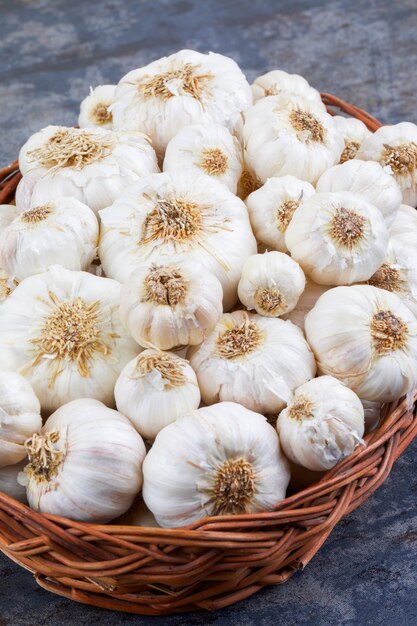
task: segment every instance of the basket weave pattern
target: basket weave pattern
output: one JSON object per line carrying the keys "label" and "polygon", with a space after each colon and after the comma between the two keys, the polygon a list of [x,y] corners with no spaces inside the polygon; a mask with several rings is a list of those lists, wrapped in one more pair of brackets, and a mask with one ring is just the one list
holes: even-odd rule
{"label": "basket weave pattern", "polygon": [[[413,396],[386,406],[384,419],[378,429],[365,437],[366,446],[358,446],[354,452],[326,474],[318,483],[279,502],[271,512],[207,518],[182,529],[167,529],[123,526],[93,525],[35,512],[0,492],[0,550],[13,560],[33,573],[38,583],[45,589],[80,602],[110,609],[142,614],[158,615],[202,609],[218,609],[250,596],[266,585],[284,583],[296,570],[304,568],[325,541],[338,521],[368,498],[387,478],[394,462],[417,435],[417,391]],[[321,95],[331,114],[337,108],[361,120],[373,131],[382,125],[367,113],[328,94]],[[0,171],[0,204],[12,201],[20,176],[16,162]]]}

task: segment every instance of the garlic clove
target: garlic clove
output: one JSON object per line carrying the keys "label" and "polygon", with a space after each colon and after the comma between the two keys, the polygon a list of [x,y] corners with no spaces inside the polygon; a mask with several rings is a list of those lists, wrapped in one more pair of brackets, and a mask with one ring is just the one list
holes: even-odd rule
{"label": "garlic clove", "polygon": [[27,458],[16,464],[0,468],[0,491],[24,504],[27,504],[26,488],[20,484],[18,480],[19,476],[27,464]]}

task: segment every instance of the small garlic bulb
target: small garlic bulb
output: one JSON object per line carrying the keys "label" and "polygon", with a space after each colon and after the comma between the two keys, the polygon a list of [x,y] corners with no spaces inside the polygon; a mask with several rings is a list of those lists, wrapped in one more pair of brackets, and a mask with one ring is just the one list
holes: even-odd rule
{"label": "small garlic bulb", "polygon": [[351,117],[335,116],[333,118],[337,131],[344,137],[345,146],[340,159],[340,163],[343,163],[355,157],[363,141],[372,135],[372,134],[361,120]]}
{"label": "small garlic bulb", "polygon": [[315,354],[320,373],[332,375],[356,392],[361,399],[383,402],[395,400],[413,389],[417,383],[417,319],[395,294],[367,285],[355,285],[350,287],[339,287],[329,290],[321,296],[314,307],[307,315],[305,321],[305,329],[308,342]]}
{"label": "small garlic bulb", "polygon": [[294,309],[288,313],[282,316],[282,319],[290,321],[304,331],[304,322],[306,314],[312,309],[320,296],[331,287],[329,287],[315,283],[310,279],[306,279],[305,289],[299,298]]}
{"label": "small garlic bulb", "polygon": [[403,245],[411,250],[417,250],[417,210],[407,205],[401,205],[396,215],[393,223],[390,229],[390,238]]}
{"label": "small garlic bulb", "polygon": [[381,417],[382,403],[373,401],[365,400],[361,400],[364,411],[365,427],[365,432],[367,433],[371,432],[376,429],[380,421]]}
{"label": "small garlic bulb", "polygon": [[0,471],[0,491],[20,502],[27,504],[26,488],[19,483],[18,480],[19,476],[27,464],[27,458],[19,463],[1,468]]}
{"label": "small garlic bulb", "polygon": [[270,96],[286,96],[291,98],[298,97],[311,101],[321,106],[325,110],[320,94],[317,90],[310,86],[307,80],[302,76],[295,74],[290,74],[281,70],[273,70],[256,78],[252,86],[253,101],[256,102],[260,99]]}
{"label": "small garlic bulb", "polygon": [[160,430],[183,415],[199,407],[201,397],[195,373],[187,361],[173,354],[151,349],[147,349],[127,364],[121,373],[115,387],[115,396],[117,409],[123,414],[130,419],[138,432],[147,440],[153,440]]}
{"label": "small garlic bulb", "polygon": [[289,404],[280,414],[277,421],[277,428],[282,448],[288,459],[311,470],[322,471],[331,468],[352,452],[364,434],[364,410],[360,400],[353,391],[331,376],[321,376],[305,383],[295,390],[293,398]]}
{"label": "small garlic bulb", "polygon": [[244,311],[236,311],[230,314],[225,314],[212,333],[197,347],[189,350],[188,356],[191,364],[197,375],[203,402],[208,406],[222,400],[237,402],[249,409],[264,413],[274,413],[280,411],[290,399],[293,389],[315,376],[316,367],[313,355],[300,330],[290,322],[248,313]]}
{"label": "small garlic bulb", "polygon": [[417,201],[417,125],[409,122],[401,122],[401,123],[388,126],[384,126],[380,128],[363,142],[356,155],[358,159],[376,161],[380,163],[386,170],[393,174],[402,191],[403,203],[416,207]]}
{"label": "small garlic bulb", "polygon": [[307,200],[315,194],[315,189],[310,183],[300,180],[293,176],[286,176],[269,178],[266,183],[247,197],[245,202],[248,209],[250,221],[257,241],[274,250],[284,252],[288,251],[285,241],[285,233],[294,213],[301,203]]}
{"label": "small garlic bulb", "polygon": [[394,177],[389,173],[378,163],[371,161],[362,161],[357,158],[332,167],[323,174],[318,181],[316,187],[317,192],[332,192],[347,191],[362,194],[368,201],[379,209],[383,215],[388,226],[392,224],[401,203],[402,193]]}
{"label": "small garlic bulb", "polygon": [[116,88],[116,85],[100,85],[94,89],[90,88],[90,94],[81,102],[80,109],[80,114],[78,120],[80,128],[91,128],[98,127],[112,129],[112,125],[113,121],[112,117],[111,106],[113,102]]}
{"label": "small garlic bulb", "polygon": [[97,219],[93,212],[85,205],[73,198],[61,198],[40,206],[35,206],[19,214],[0,234],[0,265],[5,269],[6,273],[20,281],[27,277],[47,270],[50,265],[59,263],[68,269],[75,270],[83,270],[87,268],[95,257],[98,243],[99,228]]}
{"label": "small garlic bulb", "polygon": [[42,425],[40,410],[40,404],[29,382],[18,373],[10,371],[0,371],[0,468],[17,463],[26,457],[25,442],[34,432],[38,432]]}
{"label": "small garlic bulb", "polygon": [[261,315],[269,317],[277,317],[294,309],[305,286],[305,276],[299,265],[284,253],[274,251],[255,255],[248,258],[243,267],[242,274],[238,287],[239,299],[248,310],[254,310]]}
{"label": "small garlic bulb", "polygon": [[222,302],[223,292],[220,282],[214,275],[195,265],[171,262],[163,265],[152,264],[135,270],[128,282],[122,286],[120,312],[121,321],[128,332],[141,346],[152,345],[164,350],[183,345],[195,345],[201,343],[206,335],[214,329],[222,314]]}
{"label": "small garlic bulb", "polygon": [[237,185],[242,173],[242,149],[237,139],[224,127],[211,122],[204,124],[187,126],[178,133],[169,143],[167,147],[163,164],[163,171],[189,170],[197,175],[203,173],[224,184],[235,194],[237,190]]}
{"label": "small garlic bulb", "polygon": [[327,193],[317,193],[299,207],[294,214],[285,234],[285,241],[293,259],[299,263],[306,274],[314,281],[320,284],[331,285],[349,284],[369,279],[383,262],[388,242],[388,232],[382,213],[363,196],[349,192],[332,192]]}
{"label": "small garlic bulb", "polygon": [[344,145],[343,138],[337,131],[332,118],[321,106],[313,102],[295,98],[284,106],[279,96],[272,96],[260,100],[245,113],[245,122],[243,131],[245,150],[245,160],[259,178],[265,182],[269,177],[291,175],[314,184],[324,171],[339,161]]}
{"label": "small garlic bulb", "polygon": [[284,498],[290,477],[288,463],[281,451],[277,433],[261,414],[254,413],[235,403],[226,402],[191,412],[165,428],[159,433],[152,448],[147,454],[143,467],[144,477],[143,496],[146,504],[162,527],[173,527],[186,525],[208,516],[252,513],[271,509]]}
{"label": "small garlic bulb", "polygon": [[29,462],[21,479],[27,486],[27,495],[30,506],[37,511],[62,516],[79,521],[99,523],[107,522],[121,515],[129,509],[142,486],[142,465],[146,452],[143,441],[127,418],[96,400],[84,398],[63,405],[47,420],[39,435],[34,435],[27,443]]}
{"label": "small garlic bulb", "polygon": [[66,402],[81,397],[92,397],[114,406],[113,390],[115,383],[122,369],[140,350],[136,343],[124,331],[119,316],[120,294],[121,284],[106,278],[100,278],[86,272],[78,272],[67,270],[59,266],[52,266],[48,271],[25,279],[4,302],[0,309],[0,368],[21,372],[32,385],[45,412],[51,412]]}

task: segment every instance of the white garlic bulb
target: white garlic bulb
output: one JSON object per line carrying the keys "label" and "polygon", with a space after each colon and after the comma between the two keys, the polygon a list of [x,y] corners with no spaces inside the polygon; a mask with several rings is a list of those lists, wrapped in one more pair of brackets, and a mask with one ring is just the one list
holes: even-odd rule
{"label": "white garlic bulb", "polygon": [[397,399],[415,387],[417,383],[417,319],[395,294],[369,285],[355,285],[350,287],[339,287],[329,290],[321,296],[314,307],[307,315],[305,321],[305,329],[308,342],[316,356],[319,372],[336,377],[357,393],[361,399],[383,402]]}
{"label": "white garlic bulb", "polygon": [[402,194],[397,182],[392,175],[385,170],[380,164],[372,161],[362,161],[357,158],[335,166],[323,173],[316,185],[317,192],[330,192],[347,191],[362,194],[368,201],[379,209],[383,215],[388,226],[392,224],[401,203]]}
{"label": "white garlic bulb", "polygon": [[59,266],[52,266],[47,272],[25,279],[4,302],[0,309],[0,368],[21,372],[31,382],[45,412],[51,412],[66,402],[81,397],[92,397],[114,406],[113,390],[115,383],[122,369],[140,350],[136,343],[124,331],[119,316],[120,294],[121,284],[106,278],[100,278],[86,272],[78,272],[67,270]]}
{"label": "white garlic bulb", "polygon": [[107,522],[121,515],[129,509],[142,485],[142,465],[146,452],[143,441],[127,418],[96,400],[83,398],[61,406],[46,422],[39,435],[34,435],[27,443],[29,462],[21,479],[27,486],[27,495],[30,506],[38,511],[87,522]]}
{"label": "white garlic bulb", "polygon": [[173,354],[152,349],[148,349],[127,364],[121,373],[115,387],[115,396],[117,409],[123,414],[130,419],[138,432],[147,440],[153,440],[160,430],[183,415],[199,407],[201,397],[195,373],[187,361]]}
{"label": "white garlic bulb", "polygon": [[40,206],[35,206],[19,214],[0,234],[0,265],[4,268],[8,275],[20,281],[27,277],[47,270],[49,266],[58,263],[67,269],[78,270],[83,270],[87,268],[96,256],[99,228],[97,219],[90,208],[73,198],[61,198]]}
{"label": "white garlic bulb", "polygon": [[281,70],[273,70],[256,78],[252,86],[253,101],[256,102],[260,99],[270,96],[276,96],[299,97],[313,102],[325,108],[322,102],[321,97],[319,92],[311,86],[305,78],[297,74],[290,74]]}
{"label": "white garlic bulb", "polygon": [[19,463],[1,468],[0,469],[0,491],[20,502],[27,504],[26,489],[23,485],[20,484],[18,480],[19,476],[27,464],[27,458]]}
{"label": "white garlic bulb", "polygon": [[0,205],[0,234],[14,219],[18,215],[18,211],[16,207],[17,206],[5,204],[7,205]]}
{"label": "white garlic bulb", "polygon": [[417,125],[409,122],[402,122],[397,124],[381,127],[363,142],[356,155],[357,159],[376,161],[380,163],[386,170],[393,174],[402,191],[403,203],[414,206],[417,204]]}
{"label": "white garlic bulb", "polygon": [[198,175],[202,173],[211,176],[214,180],[224,183],[235,195],[238,182],[242,173],[242,149],[237,139],[225,127],[210,122],[205,124],[187,126],[171,139],[167,147],[163,164],[163,171],[172,171],[187,169]]}
{"label": "white garlic bulb", "polygon": [[223,316],[215,329],[198,347],[190,349],[188,355],[191,364],[197,375],[203,402],[208,405],[221,401],[235,401],[249,409],[264,413],[275,413],[282,409],[290,399],[293,389],[315,376],[316,368],[314,357],[300,330],[290,322],[248,313],[244,311],[237,311]]}
{"label": "white garlic bulb", "polygon": [[17,463],[26,457],[25,442],[32,434],[39,431],[42,425],[40,410],[40,404],[29,382],[21,375],[12,371],[0,371],[0,468]]}
{"label": "white garlic bulb", "polygon": [[255,255],[248,258],[243,267],[242,274],[238,287],[239,300],[250,310],[254,310],[261,315],[272,317],[277,317],[294,309],[305,286],[305,276],[300,266],[287,255],[280,252],[273,251]]}
{"label": "white garlic bulb", "polygon": [[118,84],[112,109],[114,125],[115,129],[140,131],[149,135],[159,156],[162,157],[168,142],[183,128],[191,124],[213,121],[233,130],[239,119],[240,113],[252,105],[251,89],[239,67],[232,59],[216,53],[203,54],[192,50],[182,50],[174,54],[157,60],[144,67],[133,70],[124,76]]}
{"label": "white garlic bulb", "polygon": [[284,252],[288,251],[285,241],[285,232],[296,209],[305,201],[315,194],[315,189],[310,183],[300,180],[293,176],[288,175],[280,177],[273,177],[267,180],[263,186],[248,195],[245,202],[248,209],[250,221],[257,241],[272,249]]}
{"label": "white garlic bulb", "polygon": [[363,141],[372,134],[367,127],[361,120],[351,117],[336,116],[332,117],[338,131],[344,137],[345,146],[340,159],[340,163],[343,163],[355,157]]}
{"label": "white garlic bulb", "polygon": [[98,127],[112,129],[112,125],[113,121],[112,117],[111,106],[113,103],[116,87],[116,85],[102,85],[90,90],[90,94],[81,102],[78,121],[80,128],[85,128]]}
{"label": "white garlic bulb", "polygon": [[364,434],[364,410],[360,400],[354,392],[332,376],[321,376],[305,383],[295,390],[293,398],[289,404],[280,414],[277,421],[277,428],[282,448],[286,456],[295,463],[314,471],[322,471],[331,468],[352,452]]}
{"label": "white garlic bulb", "polygon": [[325,170],[338,162],[344,147],[343,137],[338,133],[331,116],[319,105],[313,102],[295,98],[289,101],[284,108],[279,96],[271,96],[260,100],[245,113],[245,122],[243,131],[245,151],[245,160],[259,178],[265,182],[269,177],[291,175],[314,184]]}
{"label": "white garlic bulb", "polygon": [[126,282],[134,270],[153,262],[162,264],[175,258],[177,262],[185,261],[190,265],[199,264],[218,278],[223,288],[225,309],[231,308],[237,299],[237,287],[244,261],[256,251],[256,242],[250,227],[249,219],[244,203],[230,192],[224,185],[211,179],[207,175],[196,176],[191,172],[167,172],[147,177],[131,186],[113,205],[101,211],[101,231],[99,254],[105,274],[122,282]]}
{"label": "white garlic bulb", "polygon": [[223,292],[219,280],[212,274],[200,266],[172,261],[163,265],[153,264],[136,269],[122,289],[121,296],[120,315],[123,325],[131,336],[142,346],[152,345],[164,350],[183,345],[195,345],[200,343],[208,333],[212,331],[222,315],[222,304]]}
{"label": "white garlic bulb", "polygon": [[383,262],[388,242],[388,232],[382,213],[363,196],[350,192],[316,193],[297,209],[285,233],[285,241],[293,259],[299,263],[306,274],[319,284],[332,285],[349,284],[369,279]]}
{"label": "white garlic bulb", "polygon": [[285,495],[290,476],[288,463],[281,451],[276,432],[263,416],[248,410],[238,404],[226,402],[192,412],[163,429],[158,435],[152,448],[147,455],[143,466],[144,478],[143,495],[145,502],[161,527],[173,527],[186,525],[208,516],[250,513],[272,509]]}
{"label": "white garlic bulb", "polygon": [[320,285],[310,279],[306,279],[305,287],[303,292],[299,298],[294,309],[288,313],[283,315],[282,319],[290,321],[304,331],[304,322],[306,314],[311,310],[321,295],[331,287]]}
{"label": "white garlic bulb", "polygon": [[393,223],[390,229],[390,238],[401,244],[405,247],[409,248],[409,250],[417,250],[417,210],[407,205],[401,205],[396,215]]}
{"label": "white garlic bulb", "polygon": [[365,432],[367,433],[371,432],[376,429],[380,421],[381,417],[382,403],[373,401],[365,400],[361,400],[364,411],[365,427]]}
{"label": "white garlic bulb", "polygon": [[112,203],[125,187],[146,175],[158,171],[158,167],[154,150],[145,136],[139,133],[118,133],[100,128],[80,129],[56,126],[48,126],[30,137],[21,149],[19,155],[19,166],[23,176],[16,193],[16,202],[19,210],[26,210],[29,197],[33,206],[42,205],[52,200],[64,197],[74,197],[88,206],[96,212]]}

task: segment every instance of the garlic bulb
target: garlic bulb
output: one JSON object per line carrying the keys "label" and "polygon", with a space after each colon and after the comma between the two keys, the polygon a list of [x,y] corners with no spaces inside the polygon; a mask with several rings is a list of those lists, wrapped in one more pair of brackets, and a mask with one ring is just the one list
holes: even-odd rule
{"label": "garlic bulb", "polygon": [[203,401],[207,406],[219,401],[235,401],[248,408],[262,413],[275,413],[282,409],[290,399],[293,389],[315,376],[316,367],[313,355],[300,330],[290,322],[249,314],[243,311],[236,311],[232,313],[224,315],[214,331],[197,347],[189,350],[188,356],[197,376]]}
{"label": "garlic bulb", "polygon": [[178,133],[169,143],[167,147],[163,164],[163,171],[170,171],[186,169],[192,171],[197,175],[203,173],[226,185],[232,193],[236,193],[238,182],[242,173],[242,149],[237,139],[225,127],[210,122],[205,124],[187,126]]}
{"label": "garlic bulb", "polygon": [[347,191],[362,194],[368,201],[379,209],[383,215],[388,226],[392,224],[401,203],[401,191],[393,176],[389,173],[378,163],[371,161],[362,161],[357,158],[332,167],[323,174],[318,181],[316,187],[317,192],[330,192]]}
{"label": "garlic bulb", "polygon": [[34,435],[27,443],[29,462],[21,479],[27,486],[27,495],[30,506],[38,511],[86,522],[107,522],[121,515],[129,509],[142,484],[142,465],[146,452],[144,443],[127,418],[96,400],[84,398],[63,405],[47,420],[39,435]]}
{"label": "garlic bulb", "polygon": [[144,477],[143,496],[146,504],[162,527],[173,527],[186,525],[208,516],[248,513],[269,510],[284,497],[290,476],[288,463],[281,451],[276,431],[269,425],[264,417],[234,403],[226,402],[192,412],[163,429],[158,435],[152,448],[147,455],[143,467]]}
{"label": "garlic bulb", "polygon": [[307,80],[302,76],[295,74],[290,74],[281,70],[273,70],[256,78],[252,86],[253,101],[256,102],[260,99],[270,96],[286,96],[291,98],[298,97],[311,101],[321,106],[325,110],[320,94],[317,90],[310,86]]}
{"label": "garlic bulb", "polygon": [[0,468],[17,463],[26,457],[26,451],[24,445],[27,438],[35,432],[39,431],[42,425],[40,410],[40,404],[29,382],[18,373],[10,371],[0,371]]}
{"label": "garlic bulb", "polygon": [[383,262],[388,242],[388,231],[383,217],[380,211],[361,195],[349,192],[317,193],[299,207],[294,214],[285,234],[285,241],[293,259],[299,263],[306,274],[319,284],[332,285],[349,284],[369,279]]}
{"label": "garlic bulb", "polygon": [[171,353],[167,353],[153,349],[147,349],[127,364],[121,373],[115,387],[115,396],[117,409],[123,414],[130,419],[138,432],[147,440],[153,440],[160,430],[183,415],[199,407],[201,397],[196,376],[190,365],[183,359]]}
{"label": "garlic bulb", "polygon": [[65,268],[75,270],[83,270],[87,268],[95,257],[98,243],[99,228],[97,219],[92,211],[85,205],[73,198],[61,198],[40,206],[35,206],[17,216],[0,234],[0,265],[5,269],[6,273],[20,281],[29,276],[47,270],[49,266],[59,262]]}
{"label": "garlic bulb", "polygon": [[417,213],[414,208],[406,205],[401,205],[396,215],[393,223],[390,229],[390,238],[400,243],[411,250],[417,250]]}
{"label": "garlic bulb", "polygon": [[203,54],[192,50],[182,50],[174,54],[157,60],[144,67],[133,70],[124,76],[118,84],[112,109],[114,128],[124,130],[137,130],[148,134],[159,156],[162,157],[167,144],[178,132],[188,125],[213,121],[232,130],[238,122],[240,113],[252,105],[251,89],[239,67],[232,59],[216,53]]}
{"label": "garlic bulb", "polygon": [[373,401],[365,400],[361,400],[364,411],[365,427],[365,432],[368,433],[376,429],[380,421],[381,417],[382,403]]}
{"label": "garlic bulb", "polygon": [[18,482],[18,478],[27,463],[27,459],[19,463],[1,468],[0,471],[0,491],[20,502],[27,504],[26,488]]}
{"label": "garlic bulb", "polygon": [[[19,184],[16,199],[18,210],[24,210],[30,197],[32,206],[42,205],[52,200],[64,197],[73,197],[84,203],[96,212],[112,203],[125,187],[146,175],[158,171],[155,153],[147,138],[141,134],[118,133],[100,128],[80,129],[55,126],[48,126],[30,137],[20,151],[18,163],[24,177]],[[31,176],[27,179],[29,172]]]}
{"label": "garlic bulb", "polygon": [[315,194],[315,188],[309,183],[288,175],[280,177],[272,177],[260,188],[252,193],[246,198],[246,202],[253,231],[258,242],[270,248],[283,252],[288,251],[285,241],[285,233],[295,211],[301,204]]}
{"label": "garlic bulb", "polygon": [[352,452],[361,439],[364,433],[364,411],[360,400],[353,391],[331,376],[322,376],[305,383],[295,390],[293,398],[287,407],[280,413],[277,423],[277,428],[282,448],[286,456],[292,461],[311,470],[320,471],[332,468],[337,463]]}
{"label": "garlic bulb", "polygon": [[5,204],[7,205],[0,205],[0,234],[14,219],[18,215],[17,206]]}
{"label": "garlic bulb", "polygon": [[121,370],[139,351],[138,345],[123,330],[119,315],[120,295],[121,284],[109,279],[96,277],[88,273],[71,271],[58,266],[52,266],[47,272],[25,279],[6,300],[0,308],[0,368],[21,372],[31,382],[45,412],[51,412],[66,402],[81,397],[97,398],[110,406],[114,405],[113,389]]}
{"label": "garlic bulb", "polygon": [[340,158],[340,163],[343,163],[355,157],[363,141],[372,135],[372,134],[361,120],[351,117],[335,116],[333,117],[333,118],[337,131],[343,136],[345,144],[344,149]]}
{"label": "garlic bulb", "polygon": [[182,345],[195,345],[200,343],[208,333],[212,331],[222,315],[222,302],[223,292],[219,279],[199,266],[185,263],[170,262],[163,265],[152,264],[137,269],[122,289],[121,296],[120,315],[123,325],[131,336],[142,346],[152,345],[162,349],[169,349]]}
{"label": "garlic bulb", "polygon": [[315,283],[310,279],[306,279],[305,287],[303,292],[299,298],[294,309],[288,313],[282,316],[282,319],[290,321],[304,331],[304,322],[306,314],[312,309],[320,296],[331,287],[329,287]]}
{"label": "garlic bulb", "polygon": [[272,317],[277,317],[294,309],[305,286],[305,276],[299,265],[288,256],[280,252],[273,251],[255,255],[248,258],[243,267],[242,274],[238,287],[239,300],[250,310],[254,310],[261,315]]}
{"label": "garlic bulb", "polygon": [[338,162],[344,147],[343,137],[338,133],[331,116],[323,110],[321,106],[311,101],[295,98],[289,101],[284,108],[279,96],[271,96],[260,100],[245,113],[245,122],[243,131],[245,150],[245,159],[249,166],[262,181],[274,176],[292,175],[314,184],[325,170]]}
{"label": "garlic bulb", "polygon": [[214,273],[223,286],[225,310],[231,308],[237,299],[237,287],[244,261],[247,257],[256,252],[256,242],[250,227],[249,219],[244,203],[231,193],[225,186],[204,175],[196,176],[190,171],[157,174],[147,177],[133,185],[110,207],[101,211],[101,231],[99,254],[105,274],[122,282],[126,282],[134,270],[153,262],[160,264],[171,261],[174,256],[177,262],[186,261],[188,265],[201,264],[205,271]]}
{"label": "garlic bulb", "polygon": [[356,285],[349,287],[339,287],[329,290],[321,296],[314,307],[307,315],[305,321],[305,329],[308,342],[315,354],[320,373],[332,375],[356,392],[361,399],[383,402],[397,399],[415,387],[417,383],[417,319],[395,294],[367,285]]}
{"label": "garlic bulb", "polygon": [[417,204],[417,125],[409,122],[401,122],[401,123],[388,126],[384,126],[380,128],[363,142],[356,155],[358,159],[376,161],[380,163],[386,170],[393,174],[402,191],[403,203],[414,206]]}
{"label": "garlic bulb", "polygon": [[100,85],[94,89],[90,88],[90,94],[81,102],[80,109],[80,114],[78,120],[80,128],[90,128],[98,127],[112,129],[112,121],[113,123],[111,108],[115,96],[116,85]]}

